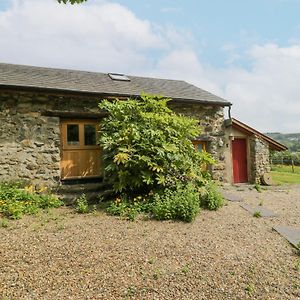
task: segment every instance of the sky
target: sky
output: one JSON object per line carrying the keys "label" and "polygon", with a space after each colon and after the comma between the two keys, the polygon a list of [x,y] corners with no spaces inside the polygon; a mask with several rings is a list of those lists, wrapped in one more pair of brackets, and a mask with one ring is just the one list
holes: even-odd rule
{"label": "sky", "polygon": [[129,75],[146,76],[184,80],[232,102],[232,116],[262,132],[276,132],[289,133],[300,132],[300,0],[226,0],[159,0],[144,1],[136,0],[89,0],[83,5],[67,5],[59,4],[54,0],[0,0],[0,62],[103,72],[117,72]]}

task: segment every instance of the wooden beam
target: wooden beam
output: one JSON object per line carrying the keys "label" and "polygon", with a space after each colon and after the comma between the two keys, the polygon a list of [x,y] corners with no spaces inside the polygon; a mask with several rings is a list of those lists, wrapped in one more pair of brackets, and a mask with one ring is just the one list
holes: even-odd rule
{"label": "wooden beam", "polygon": [[51,110],[47,110],[41,113],[44,116],[49,116],[65,118],[69,118],[88,119],[97,119],[102,118],[107,116],[109,114],[105,111],[100,111],[99,113],[87,112],[73,112],[65,111]]}

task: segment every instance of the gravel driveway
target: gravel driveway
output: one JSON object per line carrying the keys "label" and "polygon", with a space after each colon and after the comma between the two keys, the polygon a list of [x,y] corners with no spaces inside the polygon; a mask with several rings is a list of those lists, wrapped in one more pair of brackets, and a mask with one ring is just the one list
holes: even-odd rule
{"label": "gravel driveway", "polygon": [[273,187],[260,193],[246,186],[226,188],[241,196],[251,205],[258,205],[262,200],[264,206],[279,214],[277,218],[255,218],[236,203],[230,202],[217,212],[202,211],[193,224],[177,222],[159,222],[151,220],[141,220],[130,222],[109,216],[102,212],[86,215],[78,215],[68,208],[57,209],[32,217],[25,217],[19,221],[10,222],[9,228],[0,228],[0,299],[170,299],[300,299],[300,257],[292,247],[278,234],[272,230],[272,226],[281,225],[300,226],[300,186],[286,187]]}

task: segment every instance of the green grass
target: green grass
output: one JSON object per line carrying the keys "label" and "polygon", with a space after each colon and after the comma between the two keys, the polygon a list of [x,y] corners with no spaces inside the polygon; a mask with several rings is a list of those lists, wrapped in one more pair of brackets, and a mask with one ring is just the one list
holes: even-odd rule
{"label": "green grass", "polygon": [[271,172],[272,178],[275,184],[300,184],[300,166],[294,166],[294,173],[292,172],[292,168],[291,166],[281,165],[273,165],[272,168]]}
{"label": "green grass", "polygon": [[280,172],[291,173],[295,174],[300,174],[300,166],[294,166],[294,173],[293,173],[292,168],[292,167],[290,164],[289,166],[285,165],[272,165],[271,170],[271,171]]}

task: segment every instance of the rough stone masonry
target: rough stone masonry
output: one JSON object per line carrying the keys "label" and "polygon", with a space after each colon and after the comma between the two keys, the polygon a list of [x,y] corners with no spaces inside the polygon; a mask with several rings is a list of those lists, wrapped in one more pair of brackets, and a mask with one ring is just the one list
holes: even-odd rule
{"label": "rough stone masonry", "polygon": [[[98,97],[94,97],[59,95],[40,93],[10,91],[0,93],[0,175],[1,181],[26,180],[30,181],[34,185],[54,187],[60,184],[60,117],[45,114],[46,111],[60,111],[84,114],[99,112],[98,103],[102,100]],[[192,116],[197,118],[202,129],[202,133],[200,137],[207,141],[207,149],[218,162],[210,168],[214,179],[223,180],[225,167],[224,156],[224,138],[225,134],[223,108],[220,106],[214,106],[198,104],[176,103],[171,102],[170,106],[175,111],[188,116]]]}

